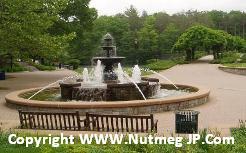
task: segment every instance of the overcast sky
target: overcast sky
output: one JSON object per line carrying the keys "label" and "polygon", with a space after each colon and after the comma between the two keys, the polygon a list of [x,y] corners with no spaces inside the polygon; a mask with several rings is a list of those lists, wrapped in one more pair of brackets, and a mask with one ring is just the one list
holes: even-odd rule
{"label": "overcast sky", "polygon": [[96,8],[98,11],[99,15],[114,15],[118,13],[123,13],[131,4],[133,5],[141,12],[144,10],[151,14],[157,12],[164,11],[168,13],[169,14],[177,13],[178,12],[190,10],[190,9],[195,10],[203,11],[206,10],[215,10],[213,9],[226,11],[235,10],[240,10],[246,12],[246,0],[91,0],[90,5],[92,7]]}

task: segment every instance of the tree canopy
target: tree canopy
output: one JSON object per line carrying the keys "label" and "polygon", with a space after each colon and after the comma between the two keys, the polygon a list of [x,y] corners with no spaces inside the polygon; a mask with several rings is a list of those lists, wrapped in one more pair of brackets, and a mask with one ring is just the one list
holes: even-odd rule
{"label": "tree canopy", "polygon": [[245,44],[245,40],[237,36],[233,36],[229,34],[224,31],[219,30],[215,30],[207,27],[198,25],[199,26],[194,26],[190,28],[180,36],[178,40],[175,44],[173,48],[173,50],[180,51],[185,51],[187,56],[187,60],[194,60],[194,55],[196,50],[202,50],[213,51],[214,58],[216,59],[220,57],[219,54],[220,53],[225,50],[240,50],[244,48]]}
{"label": "tree canopy", "polygon": [[193,11],[181,12],[171,15],[164,12],[149,14],[146,11],[140,12],[132,5],[123,13],[110,16],[97,16],[97,10],[89,7],[90,0],[55,0],[51,1],[43,0],[2,0],[0,3],[0,55],[5,54],[11,57],[13,60],[18,58],[24,60],[38,60],[45,59],[46,63],[65,62],[71,60],[79,60],[81,64],[89,64],[91,57],[100,53],[100,45],[102,36],[108,32],[112,34],[117,45],[118,55],[125,56],[129,59],[125,62],[130,64],[138,62],[143,63],[150,59],[162,58],[168,56],[172,56],[173,53],[187,53],[187,60],[194,60],[194,54],[196,50],[200,50],[213,51],[214,55],[219,58],[219,53],[223,51],[235,50],[246,52],[245,34],[246,20],[246,13],[238,11],[225,12],[221,11]]}

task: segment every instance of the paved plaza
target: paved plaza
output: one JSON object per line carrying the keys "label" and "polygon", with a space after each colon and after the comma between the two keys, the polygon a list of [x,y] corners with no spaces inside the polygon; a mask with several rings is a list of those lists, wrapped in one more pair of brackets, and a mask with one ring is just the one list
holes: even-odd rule
{"label": "paved plaza", "polygon": [[[224,134],[229,134],[229,128],[238,126],[239,120],[240,119],[246,120],[246,76],[236,75],[224,72],[218,69],[218,65],[209,64],[208,62],[212,59],[212,56],[207,56],[192,64],[179,65],[165,71],[160,72],[176,83],[196,86],[200,86],[211,89],[211,92],[209,102],[200,106],[191,109],[200,111],[199,122],[199,128],[208,128],[217,129]],[[39,71],[33,72],[12,73],[7,75],[8,79],[4,81],[0,81],[0,127],[3,129],[14,128],[19,125],[18,115],[16,109],[7,107],[4,98],[6,94],[12,91],[29,88],[44,86],[66,76],[72,75],[74,72],[67,70],[58,70],[60,71],[44,72]],[[158,132],[162,133],[165,132],[169,132],[174,130],[174,112],[164,112],[162,113],[155,114],[155,118],[159,120],[158,125]],[[165,82],[166,81],[160,78],[161,82]],[[151,75],[157,78],[159,76]]]}

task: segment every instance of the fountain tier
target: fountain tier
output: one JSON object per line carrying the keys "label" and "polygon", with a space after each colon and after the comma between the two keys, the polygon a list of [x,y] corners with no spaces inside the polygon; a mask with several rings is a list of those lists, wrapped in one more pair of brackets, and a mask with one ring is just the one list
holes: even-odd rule
{"label": "fountain tier", "polygon": [[114,40],[112,36],[108,33],[103,37],[102,44],[102,46],[101,47],[103,51],[103,56],[101,57],[95,57],[92,59],[96,64],[99,59],[105,67],[104,68],[104,82],[106,83],[117,82],[117,75],[114,71],[114,65],[121,62],[125,57],[118,57],[116,51],[116,46],[114,46]]}

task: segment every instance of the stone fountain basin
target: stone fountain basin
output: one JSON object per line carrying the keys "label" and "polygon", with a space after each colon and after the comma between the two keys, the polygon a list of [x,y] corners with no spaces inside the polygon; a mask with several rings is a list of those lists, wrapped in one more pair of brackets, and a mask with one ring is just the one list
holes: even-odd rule
{"label": "stone fountain basin", "polygon": [[[185,85],[176,85],[180,88],[189,88],[194,90],[195,92],[185,95],[173,97],[164,98],[156,99],[141,100],[125,101],[118,101],[108,102],[104,101],[96,102],[72,102],[50,101],[44,101],[30,100],[22,98],[19,96],[25,93],[37,90],[40,88],[35,88],[22,90],[13,92],[6,95],[5,99],[8,106],[14,107],[18,109],[27,110],[60,111],[64,112],[79,111],[83,116],[87,112],[94,112],[106,114],[144,114],[157,113],[167,111],[172,111],[189,108],[206,103],[210,94],[210,90],[200,87],[196,87]],[[172,86],[167,84],[162,84],[162,86],[167,86],[169,89]],[[52,88],[57,88],[56,86]]]}

